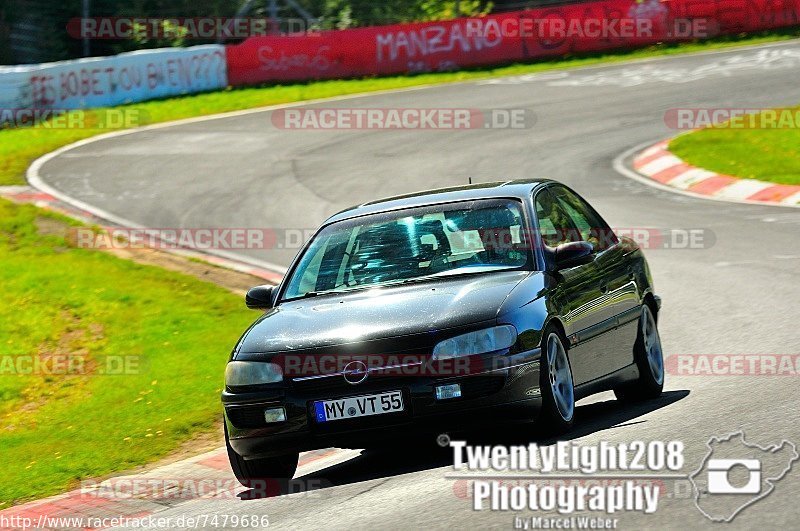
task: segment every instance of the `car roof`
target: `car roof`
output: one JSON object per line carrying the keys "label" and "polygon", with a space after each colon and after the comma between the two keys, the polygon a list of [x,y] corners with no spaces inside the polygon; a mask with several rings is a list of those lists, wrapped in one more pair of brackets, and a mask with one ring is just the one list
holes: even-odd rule
{"label": "car roof", "polygon": [[448,202],[498,198],[512,198],[523,199],[530,196],[534,189],[541,185],[556,182],[549,179],[531,179],[529,180],[518,180],[500,181],[445,188],[435,189],[390,197],[365,203],[343,210],[332,216],[324,223],[327,224],[359,216],[395,210],[436,204]]}

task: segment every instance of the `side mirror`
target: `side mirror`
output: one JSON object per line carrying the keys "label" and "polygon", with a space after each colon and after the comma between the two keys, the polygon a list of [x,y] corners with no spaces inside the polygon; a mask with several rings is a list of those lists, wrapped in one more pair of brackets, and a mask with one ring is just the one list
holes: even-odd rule
{"label": "side mirror", "polygon": [[249,309],[267,310],[274,306],[273,298],[274,292],[274,286],[270,285],[260,285],[251,288],[247,291],[245,299],[246,305]]}
{"label": "side mirror", "polygon": [[584,241],[572,242],[562,244],[556,247],[555,252],[555,262],[556,270],[560,270],[585,264],[591,262],[594,248],[591,243]]}

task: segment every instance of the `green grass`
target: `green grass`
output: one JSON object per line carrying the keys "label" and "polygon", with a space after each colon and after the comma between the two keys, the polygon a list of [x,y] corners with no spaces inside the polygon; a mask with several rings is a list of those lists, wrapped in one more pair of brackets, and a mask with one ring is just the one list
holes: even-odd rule
{"label": "green grass", "polygon": [[[624,50],[578,57],[569,57],[524,64],[442,73],[363,79],[322,81],[287,85],[237,89],[134,104],[117,108],[132,111],[146,117],[147,124],[270,105],[357,93],[385,90],[439,83],[443,83],[571,68],[606,63],[756,44],[788,39],[800,36],[800,28],[750,35],[729,36],[702,42],[658,45],[636,50]],[[101,129],[87,127],[78,129],[25,128],[0,130],[0,185],[19,184],[24,183],[24,172],[33,160],[64,145],[105,132]],[[96,120],[96,112],[87,111],[86,124],[90,127]]]}
{"label": "green grass", "polygon": [[[21,206],[0,199],[0,413],[0,460],[3,464],[3,479],[0,483],[0,509],[14,502],[61,492],[77,484],[81,478],[95,477],[143,464],[168,454],[196,433],[211,430],[220,417],[219,395],[227,356],[242,330],[254,318],[240,298],[217,286],[184,275],[119,259],[103,252],[70,247],[64,238],[36,228],[52,225],[54,216],[31,206]],[[71,374],[13,374],[21,355],[53,360],[62,355],[87,360],[84,370]],[[128,359],[129,374],[104,374],[110,360]]]}
{"label": "green grass", "polygon": [[[751,178],[783,184],[800,185],[800,123],[796,123],[794,128],[739,129],[712,127],[677,137],[670,143],[670,150],[690,164],[719,173],[745,178]],[[793,109],[792,115],[800,117],[800,106]]]}

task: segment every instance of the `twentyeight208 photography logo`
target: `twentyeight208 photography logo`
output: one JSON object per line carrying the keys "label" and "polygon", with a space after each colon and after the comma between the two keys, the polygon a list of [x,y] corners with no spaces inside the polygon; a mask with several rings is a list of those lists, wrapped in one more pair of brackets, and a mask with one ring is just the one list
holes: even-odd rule
{"label": "twentyeight208 photography logo", "polygon": [[784,440],[777,444],[762,446],[746,442],[744,433],[740,431],[725,436],[713,437],[707,442],[708,451],[699,468],[688,476],[694,488],[694,501],[700,511],[711,520],[717,522],[730,522],[743,510],[769,495],[776,488],[776,484],[790,472],[794,463],[800,458],[794,443]]}

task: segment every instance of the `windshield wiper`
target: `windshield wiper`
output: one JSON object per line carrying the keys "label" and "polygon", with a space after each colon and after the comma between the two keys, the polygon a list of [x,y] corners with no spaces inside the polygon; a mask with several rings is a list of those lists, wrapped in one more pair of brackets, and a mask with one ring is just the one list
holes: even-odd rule
{"label": "windshield wiper", "polygon": [[331,291],[309,291],[297,296],[289,298],[284,299],[284,302],[289,302],[317,296],[323,294],[333,292]]}
{"label": "windshield wiper", "polygon": [[426,280],[447,278],[461,276],[510,270],[515,269],[515,266],[500,266],[482,265],[480,266],[469,266],[450,269],[415,278],[408,279],[402,283],[417,281],[415,280]]}
{"label": "windshield wiper", "polygon": [[353,286],[346,289],[334,289],[318,291],[310,291],[294,297],[283,299],[284,302],[289,302],[297,300],[319,296],[321,295],[334,294],[338,293],[341,294],[368,288],[373,287],[369,285],[363,285],[361,286]]}
{"label": "windshield wiper", "polygon": [[405,284],[435,280],[473,274],[489,272],[502,269],[487,269],[473,270],[473,268],[457,268],[427,275],[406,279],[394,284]]}
{"label": "windshield wiper", "polygon": [[447,278],[516,269],[512,266],[496,266],[482,265],[484,266],[464,267],[451,269],[427,275],[400,280],[373,284],[367,284],[347,287],[349,289],[336,289],[317,291],[310,291],[298,296],[284,299],[285,302],[289,302],[328,294],[339,293],[343,294],[362,290],[373,289],[425,282]]}

